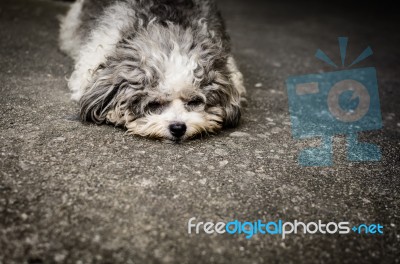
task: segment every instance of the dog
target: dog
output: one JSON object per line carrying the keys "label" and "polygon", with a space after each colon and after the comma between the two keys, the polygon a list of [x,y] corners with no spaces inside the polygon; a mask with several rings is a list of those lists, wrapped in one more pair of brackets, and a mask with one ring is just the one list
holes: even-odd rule
{"label": "dog", "polygon": [[223,128],[237,126],[241,116],[241,102],[245,101],[245,89],[242,76],[231,53],[231,46],[224,22],[214,0],[77,0],[61,20],[60,35],[60,48],[75,60],[75,69],[67,83],[72,93],[72,100],[79,101],[81,121],[91,121],[97,124],[108,123],[125,127],[130,134],[176,142],[180,142],[203,134],[216,133]]}

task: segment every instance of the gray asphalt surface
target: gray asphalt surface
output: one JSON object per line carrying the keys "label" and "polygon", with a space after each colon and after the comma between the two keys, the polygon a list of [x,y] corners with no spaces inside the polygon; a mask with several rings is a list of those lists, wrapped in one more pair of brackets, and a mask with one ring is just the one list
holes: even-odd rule
{"label": "gray asphalt surface", "polygon": [[[0,2],[0,136],[0,263],[305,263],[400,263],[399,179],[400,169],[400,80],[399,75],[400,39],[394,13],[382,15],[382,8],[353,8],[335,3],[286,4],[281,1],[219,1],[233,40],[238,63],[245,76],[249,97],[249,104],[240,127],[211,137],[174,145],[125,135],[123,130],[114,127],[83,124],[77,120],[78,106],[70,100],[65,78],[72,72],[72,61],[57,49],[58,22],[56,17],[67,10],[68,4],[44,1],[7,1]],[[297,155],[301,149],[318,143],[317,139],[299,141],[292,139],[285,82],[287,76],[333,70],[313,57],[319,47],[338,62],[337,36],[349,36],[349,57],[354,58],[369,44],[375,53],[358,66],[375,66],[378,74],[384,128],[378,131],[361,133],[362,140],[377,144],[382,148],[383,158],[381,162],[351,163],[346,160],[345,137],[339,136],[334,138],[334,167],[309,168],[298,166]],[[346,221],[353,223],[380,223],[384,225],[384,235],[339,235],[305,234],[289,235],[284,241],[279,236],[257,235],[248,240],[242,235],[188,235],[187,220],[194,216],[199,221],[262,220],[267,221]]]}

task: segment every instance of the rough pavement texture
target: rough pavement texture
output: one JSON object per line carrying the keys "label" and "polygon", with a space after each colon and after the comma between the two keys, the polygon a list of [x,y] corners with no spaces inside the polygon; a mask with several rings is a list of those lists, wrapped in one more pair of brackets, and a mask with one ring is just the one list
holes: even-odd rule
{"label": "rough pavement texture", "polygon": [[[57,49],[58,15],[64,13],[69,5],[57,2],[8,0],[0,2],[0,111],[1,115],[0,162],[0,263],[285,263],[399,263],[400,234],[399,229],[400,118],[399,37],[395,14],[381,14],[383,8],[360,9],[333,3],[286,4],[281,1],[220,1],[235,47],[235,54],[246,79],[249,95],[249,104],[240,127],[211,137],[175,145],[125,135],[123,130],[108,126],[85,125],[77,121],[78,106],[70,100],[65,78],[72,72],[72,61]],[[383,160],[377,163],[348,163],[345,157],[345,138],[339,135],[334,142],[334,166],[326,168],[304,168],[297,165],[297,153],[304,147],[317,144],[318,140],[294,141],[291,135],[284,81],[288,76],[333,70],[312,56],[319,47],[338,62],[337,36],[349,36],[349,57],[354,58],[369,44],[376,53],[358,66],[376,66],[378,74],[384,127],[381,131],[362,133],[362,140],[376,143],[382,148]],[[257,235],[248,240],[242,235],[187,235],[187,220],[194,216],[199,221],[262,220],[347,221],[354,223],[380,223],[384,225],[384,235],[292,235],[283,240],[279,236]]]}

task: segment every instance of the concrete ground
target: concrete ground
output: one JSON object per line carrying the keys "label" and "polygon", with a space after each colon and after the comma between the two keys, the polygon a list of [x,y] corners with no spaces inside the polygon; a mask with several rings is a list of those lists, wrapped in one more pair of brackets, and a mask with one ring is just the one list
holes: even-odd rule
{"label": "concrete ground", "polygon": [[[400,195],[400,76],[400,40],[396,15],[390,6],[351,6],[341,3],[296,2],[241,0],[219,1],[232,37],[238,63],[245,76],[249,97],[249,104],[240,127],[211,137],[175,145],[125,135],[123,130],[112,127],[83,124],[77,120],[78,106],[70,101],[66,80],[72,69],[72,61],[57,49],[58,15],[65,13],[68,3],[41,1],[2,0],[0,4],[0,128],[0,263],[300,263],[400,263],[400,257]],[[313,57],[319,47],[339,62],[338,36],[349,36],[349,57],[354,58],[369,44],[375,54],[357,66],[376,66],[378,74],[384,128],[378,131],[362,133],[362,140],[378,144],[384,156],[381,162],[351,163],[346,160],[344,136],[334,137],[334,167],[309,168],[298,166],[297,157],[300,150],[319,141],[314,139],[302,141],[292,139],[285,82],[287,76],[333,70]],[[249,240],[242,235],[188,235],[187,220],[195,216],[198,221],[262,220],[267,221],[347,221],[353,224],[379,223],[384,226],[384,235],[359,235],[352,233],[346,235],[292,234],[283,240],[277,235],[256,235]]]}

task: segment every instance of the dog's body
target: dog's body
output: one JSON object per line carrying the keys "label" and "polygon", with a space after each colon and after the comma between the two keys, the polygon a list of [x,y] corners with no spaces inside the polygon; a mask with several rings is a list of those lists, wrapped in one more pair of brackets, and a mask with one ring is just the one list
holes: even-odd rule
{"label": "dog's body", "polygon": [[242,77],[230,52],[230,44],[223,22],[214,2],[210,0],[77,0],[61,23],[60,43],[61,49],[70,55],[75,61],[75,69],[69,80],[69,86],[73,93],[71,97],[81,103],[81,119],[98,123],[106,122],[124,126],[133,134],[179,141],[204,133],[215,132],[226,126],[236,126],[240,118],[240,102],[245,93]]}

